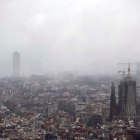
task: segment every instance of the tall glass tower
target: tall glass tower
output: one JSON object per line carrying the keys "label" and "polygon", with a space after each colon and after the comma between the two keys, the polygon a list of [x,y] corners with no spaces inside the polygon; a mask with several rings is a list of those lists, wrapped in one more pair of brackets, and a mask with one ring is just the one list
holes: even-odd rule
{"label": "tall glass tower", "polygon": [[16,78],[20,78],[20,54],[18,52],[14,52],[13,55],[13,77]]}

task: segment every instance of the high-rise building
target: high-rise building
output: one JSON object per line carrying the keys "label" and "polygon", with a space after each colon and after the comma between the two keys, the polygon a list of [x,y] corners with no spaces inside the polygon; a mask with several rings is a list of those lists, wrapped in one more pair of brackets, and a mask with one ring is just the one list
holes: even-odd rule
{"label": "high-rise building", "polygon": [[136,81],[132,80],[132,77],[128,76],[124,78],[120,83],[118,92],[119,96],[119,116],[126,116],[131,118],[135,118],[137,114],[136,105],[137,105],[136,102]]}
{"label": "high-rise building", "polygon": [[13,55],[13,77],[16,78],[20,78],[20,54],[18,52],[14,52]]}
{"label": "high-rise building", "polygon": [[116,110],[116,102],[115,91],[115,87],[113,81],[111,87],[111,91],[110,104],[110,115],[109,120],[112,121],[113,117],[117,115]]}

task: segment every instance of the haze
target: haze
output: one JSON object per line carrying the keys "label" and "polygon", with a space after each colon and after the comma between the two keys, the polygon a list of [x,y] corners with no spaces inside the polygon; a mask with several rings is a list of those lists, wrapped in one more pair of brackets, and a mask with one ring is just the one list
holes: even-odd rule
{"label": "haze", "polygon": [[139,40],[140,32],[140,2],[137,0],[75,0],[0,0],[0,72],[0,76],[12,76],[12,56],[13,52],[18,51],[21,56],[21,76],[23,72],[27,76],[34,73],[37,74],[44,74],[48,72],[73,71],[78,71],[83,74],[114,73],[121,69],[115,64],[119,62],[127,62],[129,61],[134,62],[140,60],[140,53],[139,49],[140,39]]}

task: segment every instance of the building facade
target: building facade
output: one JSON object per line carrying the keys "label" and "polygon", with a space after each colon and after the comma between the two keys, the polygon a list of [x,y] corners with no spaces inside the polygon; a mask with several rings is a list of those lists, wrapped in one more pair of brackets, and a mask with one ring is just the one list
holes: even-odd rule
{"label": "building facade", "polygon": [[13,77],[16,78],[20,78],[20,54],[18,52],[14,52],[13,55]]}
{"label": "building facade", "polygon": [[123,81],[120,82],[118,94],[120,95],[118,95],[119,97],[119,116],[126,116],[131,118],[135,118],[137,115],[136,104],[137,106],[136,101],[136,81],[132,80],[132,78],[130,77],[125,77]]}

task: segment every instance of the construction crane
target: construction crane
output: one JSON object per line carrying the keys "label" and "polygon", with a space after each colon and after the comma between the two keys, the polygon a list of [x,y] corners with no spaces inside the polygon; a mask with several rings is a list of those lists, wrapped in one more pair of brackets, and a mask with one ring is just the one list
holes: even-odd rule
{"label": "construction crane", "polygon": [[122,71],[118,71],[118,73],[122,73],[122,82],[124,80],[124,76],[125,72],[128,72],[123,70]]}
{"label": "construction crane", "polygon": [[130,70],[132,72],[130,69],[130,65],[135,64],[137,63],[118,63],[118,65],[128,65],[128,77],[130,77]]}

